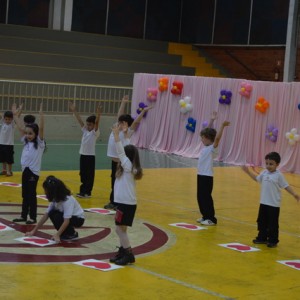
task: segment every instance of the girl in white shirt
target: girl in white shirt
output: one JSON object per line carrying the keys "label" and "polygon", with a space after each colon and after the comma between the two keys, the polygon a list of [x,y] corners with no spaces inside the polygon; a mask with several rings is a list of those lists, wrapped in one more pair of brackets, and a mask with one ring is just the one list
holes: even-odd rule
{"label": "girl in white shirt", "polygon": [[61,180],[53,176],[48,176],[43,183],[43,187],[48,200],[50,203],[48,207],[46,212],[32,231],[26,233],[25,236],[34,236],[39,228],[50,218],[53,224],[57,231],[52,237],[53,241],[59,242],[62,240],[74,240],[78,238],[78,234],[74,228],[81,227],[84,223],[84,212],[77,200],[72,196],[70,191]]}
{"label": "girl in white shirt", "polygon": [[[21,140],[24,144],[21,156],[22,180],[22,208],[21,217],[13,220],[13,222],[26,222],[26,224],[35,224],[37,215],[37,203],[36,190],[40,172],[42,156],[45,150],[44,131],[44,118],[42,110],[42,104],[40,107],[40,122],[39,126],[35,123],[31,124],[26,124],[25,130],[18,117],[17,112],[16,105],[13,105],[14,119],[20,132],[22,137]],[[29,214],[29,220],[27,219]]]}
{"label": "girl in white shirt", "polygon": [[127,231],[127,227],[132,225],[134,218],[137,205],[136,192],[136,180],[141,179],[143,175],[139,157],[138,149],[132,145],[123,146],[120,139],[119,134],[120,129],[118,125],[113,126],[113,133],[116,145],[117,154],[120,161],[117,168],[116,174],[116,178],[114,186],[114,200],[116,207],[116,215],[115,220],[116,228],[116,232],[119,238],[120,244],[119,250],[115,257],[111,258],[110,261],[118,265],[125,265],[136,262],[132,251]]}

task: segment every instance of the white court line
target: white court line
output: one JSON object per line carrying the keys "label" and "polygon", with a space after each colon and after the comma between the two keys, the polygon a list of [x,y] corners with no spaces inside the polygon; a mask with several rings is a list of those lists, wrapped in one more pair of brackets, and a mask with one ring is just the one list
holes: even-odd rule
{"label": "white court line", "polygon": [[183,281],[161,274],[133,265],[131,267],[140,271],[154,276],[171,282],[196,290],[200,292],[202,292],[208,294],[212,296],[215,296],[222,299],[230,300],[234,300],[236,298],[232,298],[218,293],[213,291],[208,290],[204,288],[197,286],[193,284],[187,283]]}

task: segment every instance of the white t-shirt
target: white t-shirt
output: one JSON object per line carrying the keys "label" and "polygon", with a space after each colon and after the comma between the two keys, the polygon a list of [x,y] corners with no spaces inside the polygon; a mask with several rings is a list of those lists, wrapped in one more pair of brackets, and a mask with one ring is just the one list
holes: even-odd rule
{"label": "white t-shirt", "polygon": [[47,209],[47,213],[49,214],[51,210],[55,209],[63,213],[64,220],[65,219],[69,219],[73,216],[79,217],[80,218],[84,218],[84,212],[77,200],[72,196],[70,195],[71,196],[67,196],[66,200],[58,202],[51,202]]}
{"label": "white t-shirt", "polygon": [[136,196],[136,184],[132,170],[132,164],[128,157],[125,154],[124,148],[121,142],[115,143],[117,152],[122,166],[124,170],[123,174],[119,177],[116,178],[114,185],[114,202],[119,203],[134,205],[137,203]]}
{"label": "white t-shirt", "polygon": [[270,172],[267,170],[263,170],[256,178],[256,179],[260,184],[261,182],[261,188],[260,203],[263,204],[275,207],[280,207],[281,203],[281,189],[283,189],[289,186],[289,185],[280,171],[276,170],[275,172]]}
{"label": "white t-shirt", "polygon": [[14,122],[10,123],[12,124],[7,124],[3,122],[1,122],[0,125],[1,125],[0,132],[0,144],[3,145],[14,145]]}
{"label": "white t-shirt", "polygon": [[214,145],[212,144],[213,145],[205,146],[201,149],[198,161],[198,170],[197,174],[199,175],[210,176],[212,177],[213,175],[213,159],[214,157],[217,153],[217,148],[214,148]]}
{"label": "white t-shirt", "polygon": [[[111,133],[109,137],[108,144],[107,152],[107,156],[113,158],[118,158],[118,154],[116,148],[116,144],[115,142],[113,133]],[[121,142],[123,146],[124,147],[129,144],[130,144],[130,138],[134,132],[135,131],[129,128],[127,138],[125,138],[124,134],[125,133],[121,131],[119,134],[119,137]]]}
{"label": "white t-shirt", "polygon": [[34,142],[29,142],[25,143],[25,136],[24,136],[20,139],[23,143],[23,148],[21,156],[21,162],[22,172],[27,166],[34,174],[39,176],[40,171],[41,167],[41,161],[42,157],[45,147],[45,142],[38,137],[37,138],[38,145],[37,150],[34,146]]}
{"label": "white t-shirt", "polygon": [[95,155],[95,149],[96,141],[100,134],[100,132],[98,129],[97,131],[93,130],[89,131],[84,127],[81,128],[82,132],[83,132],[79,154],[84,155]]}

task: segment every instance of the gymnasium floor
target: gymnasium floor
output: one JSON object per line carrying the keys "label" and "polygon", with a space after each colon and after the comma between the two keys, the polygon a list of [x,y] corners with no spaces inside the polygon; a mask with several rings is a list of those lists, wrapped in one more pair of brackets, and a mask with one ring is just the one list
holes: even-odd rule
{"label": "gymnasium floor", "polygon": [[[214,197],[218,225],[201,230],[196,221],[199,216],[196,201],[196,160],[142,150],[140,152],[144,169],[144,178],[137,183],[138,208],[134,224],[129,232],[136,257],[136,263],[123,268],[103,271],[73,263],[93,258],[107,263],[119,242],[114,231],[114,216],[87,211],[85,225],[78,230],[80,239],[75,242],[42,247],[23,243],[14,239],[22,237],[24,232],[30,230],[31,225],[17,225],[10,221],[20,213],[21,195],[21,187],[0,185],[0,223],[15,230],[0,230],[0,261],[1,265],[0,300],[13,299],[114,299],[119,300],[152,299],[208,299],[300,299],[300,230],[299,221],[300,205],[284,190],[280,221],[280,242],[277,248],[270,249],[263,245],[253,245],[252,240],[256,235],[256,219],[259,202],[259,186],[237,167],[215,165],[215,176]],[[48,151],[44,154],[42,171],[37,194],[42,195],[41,184],[46,176],[52,174],[63,180],[71,189],[73,193],[77,193],[79,185],[78,164],[78,144],[65,145],[48,142]],[[79,200],[84,209],[101,208],[106,204],[110,190],[110,164],[105,155],[106,145],[97,145],[97,167],[95,184],[92,198]],[[20,149],[16,146],[14,177],[0,177],[0,182],[20,183],[21,175],[18,165]],[[296,191],[300,193],[299,175],[286,174],[286,178]],[[54,231],[48,222],[39,233],[39,237],[48,238]],[[47,204],[44,199],[38,198],[38,211],[41,216]],[[99,262],[93,266],[110,267]],[[246,250],[241,252],[232,249]],[[225,244],[229,247],[220,246]]]}

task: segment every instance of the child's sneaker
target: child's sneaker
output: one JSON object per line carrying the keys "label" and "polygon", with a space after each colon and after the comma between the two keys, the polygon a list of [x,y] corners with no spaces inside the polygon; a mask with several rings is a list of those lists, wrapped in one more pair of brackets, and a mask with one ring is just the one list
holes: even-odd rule
{"label": "child's sneaker", "polygon": [[8,177],[13,176],[13,173],[8,171],[6,173],[7,178]]}
{"label": "child's sneaker", "polygon": [[202,225],[210,226],[214,226],[217,224],[212,221],[208,219],[205,220],[204,220],[200,222]]}
{"label": "child's sneaker", "polygon": [[109,259],[110,262],[113,263],[114,263],[118,260],[123,257],[123,254],[124,256],[126,252],[124,248],[122,247],[123,246],[119,247],[119,249],[115,256]]}
{"label": "child's sneaker", "polygon": [[124,249],[125,250],[125,254],[120,258],[115,261],[114,263],[117,265],[124,265],[131,264],[135,262],[135,258],[132,252],[128,252],[128,250]]}
{"label": "child's sneaker", "polygon": [[253,240],[253,243],[256,244],[267,244],[268,243],[267,240],[261,240],[256,238],[256,239]]}
{"label": "child's sneaker", "polygon": [[89,198],[92,196],[89,194],[77,193],[76,196],[80,198]]}
{"label": "child's sneaker", "polygon": [[2,170],[2,172],[0,172],[0,175],[6,175],[7,173],[7,171],[6,170]]}
{"label": "child's sneaker", "polygon": [[63,235],[59,238],[63,241],[75,240],[79,238],[78,234],[79,233],[75,231],[74,234],[70,235]]}
{"label": "child's sneaker", "polygon": [[203,222],[204,220],[203,216],[202,218],[197,219],[196,221],[199,223]]}
{"label": "child's sneaker", "polygon": [[113,203],[109,203],[105,205],[104,206],[105,209],[110,209],[114,210],[116,207]]}
{"label": "child's sneaker", "polygon": [[277,247],[277,243],[269,243],[271,242],[267,243],[267,247],[272,248],[273,248]]}

